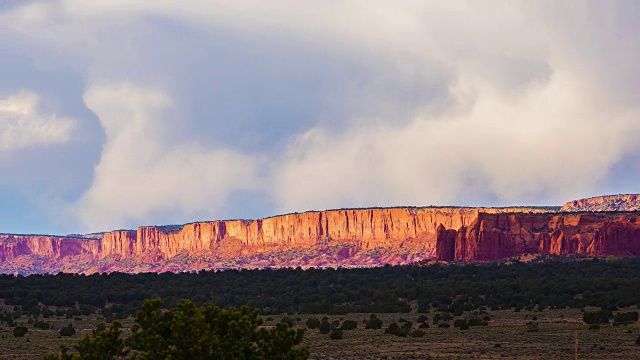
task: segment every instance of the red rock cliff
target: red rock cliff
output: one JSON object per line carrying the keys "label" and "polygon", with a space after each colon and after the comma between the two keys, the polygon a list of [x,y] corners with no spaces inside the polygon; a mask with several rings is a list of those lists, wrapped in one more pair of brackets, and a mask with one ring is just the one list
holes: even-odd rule
{"label": "red rock cliff", "polygon": [[640,255],[640,214],[630,213],[546,214],[491,214],[482,213],[467,227],[462,227],[458,229],[455,241],[451,241],[451,233],[443,227],[438,234],[435,258],[441,260],[487,261],[529,253],[536,254],[569,254],[580,253],[596,255],[636,256]]}
{"label": "red rock cliff", "polygon": [[65,257],[88,254],[94,257],[100,255],[100,241],[81,238],[63,237],[36,235],[22,235],[0,234],[0,261],[4,262],[9,261],[23,255],[31,255],[53,259],[60,259]]}
{"label": "red rock cliff", "polygon": [[86,273],[120,271],[132,272],[153,271],[184,271],[188,270],[296,266],[378,266],[386,264],[403,264],[435,258],[445,260],[487,261],[528,253],[559,254],[585,253],[599,255],[640,256],[639,214],[633,213],[560,213],[534,208],[433,208],[386,208],[319,211],[285,215],[256,220],[238,220],[203,222],[174,226],[146,226],[133,230],[121,230],[87,236],[56,237],[52,236],[0,235],[0,272],[22,273],[70,271]]}
{"label": "red rock cliff", "polygon": [[[137,232],[135,246],[130,255],[140,255],[151,250],[157,251],[164,258],[169,258],[180,253],[199,253],[217,250],[217,256],[235,256],[235,252],[225,253],[224,248],[233,243],[249,251],[263,252],[272,249],[284,250],[292,248],[308,248],[320,245],[343,243],[352,244],[364,250],[383,247],[392,248],[402,246],[408,242],[429,252],[434,251],[438,224],[443,224],[450,228],[458,228],[469,224],[476,218],[479,211],[490,212],[515,212],[523,209],[430,208],[392,208],[388,209],[369,209],[335,210],[286,215],[256,220],[238,220],[205,222],[188,224],[181,227],[165,227],[159,226],[140,227]],[[107,241],[103,239],[103,249]],[[542,210],[530,209],[537,212]]]}

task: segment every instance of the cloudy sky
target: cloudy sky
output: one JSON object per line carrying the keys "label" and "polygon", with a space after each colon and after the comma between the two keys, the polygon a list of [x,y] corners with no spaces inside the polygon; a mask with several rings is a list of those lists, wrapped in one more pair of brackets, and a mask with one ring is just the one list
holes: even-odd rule
{"label": "cloudy sky", "polygon": [[346,207],[410,205],[522,205],[561,204],[571,199],[597,195],[640,192],[640,5],[639,1],[492,1],[274,1],[71,0],[41,1],[3,0],[0,9],[0,232],[61,234],[228,218],[257,218],[287,212]]}

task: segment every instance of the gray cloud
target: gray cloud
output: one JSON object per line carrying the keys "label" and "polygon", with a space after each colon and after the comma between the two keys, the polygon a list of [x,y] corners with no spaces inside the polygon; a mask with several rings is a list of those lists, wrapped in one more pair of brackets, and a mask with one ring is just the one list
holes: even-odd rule
{"label": "gray cloud", "polygon": [[[142,223],[178,222],[207,217],[268,215],[275,212],[353,206],[417,204],[448,204],[487,205],[556,203],[613,189],[620,183],[629,192],[634,187],[611,176],[637,177],[637,136],[639,131],[640,53],[638,6],[634,1],[590,2],[517,1],[508,3],[455,1],[434,3],[421,1],[317,2],[262,2],[82,1],[69,0],[13,6],[0,15],[2,42],[13,52],[31,59],[40,72],[77,74],[85,84],[71,93],[96,115],[73,109],[81,118],[83,136],[94,137],[93,149],[102,148],[90,178],[69,205],[70,213],[87,229],[133,226]],[[87,173],[85,162],[75,170]],[[103,130],[91,126],[97,119]]]}

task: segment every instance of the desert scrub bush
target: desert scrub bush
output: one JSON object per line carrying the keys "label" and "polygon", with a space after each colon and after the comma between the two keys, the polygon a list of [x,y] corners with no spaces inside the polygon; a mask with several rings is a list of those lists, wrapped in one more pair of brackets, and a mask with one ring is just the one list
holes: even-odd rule
{"label": "desert scrub bush", "polygon": [[47,330],[50,329],[50,324],[46,322],[42,321],[38,321],[33,324],[34,328],[38,328],[43,330]]}
{"label": "desert scrub bush", "polygon": [[343,338],[343,331],[340,329],[332,329],[329,335],[330,339],[335,340],[339,340]]}
{"label": "desert scrub bush", "polygon": [[339,330],[352,330],[356,329],[358,325],[356,321],[350,320],[345,320],[340,326]]}
{"label": "desert scrub bush", "polygon": [[70,323],[66,326],[61,328],[59,332],[60,335],[62,336],[69,337],[74,335],[75,333],[76,332],[71,323]]}
{"label": "desert scrub bush", "polygon": [[309,329],[316,329],[320,326],[321,322],[319,319],[315,318],[308,318],[305,324]]}
{"label": "desert scrub bush", "polygon": [[29,330],[25,327],[23,326],[17,326],[13,329],[13,333],[14,337],[24,337],[24,336],[28,331]]}
{"label": "desert scrub bush", "polygon": [[365,329],[381,329],[383,324],[382,320],[378,318],[377,318],[375,314],[371,314],[365,325]]}
{"label": "desert scrub bush", "polygon": [[394,323],[389,324],[389,326],[385,330],[385,334],[390,334],[402,337],[406,337],[411,331],[411,324],[412,323],[404,321],[401,326],[394,322]]}
{"label": "desert scrub bush", "polygon": [[319,332],[322,334],[329,334],[332,328],[330,323],[328,322],[328,318],[324,317],[326,318],[323,318],[321,323],[319,327]]}

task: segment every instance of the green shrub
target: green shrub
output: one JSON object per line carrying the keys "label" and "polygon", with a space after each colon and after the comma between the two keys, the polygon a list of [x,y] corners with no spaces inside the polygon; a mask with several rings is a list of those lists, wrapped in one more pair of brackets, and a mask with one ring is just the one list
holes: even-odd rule
{"label": "green shrub", "polygon": [[26,327],[22,326],[17,326],[13,329],[13,333],[14,337],[23,337],[28,331],[28,329]]}
{"label": "green shrub", "polygon": [[322,334],[329,334],[332,328],[331,329],[331,324],[329,323],[327,317],[323,318],[321,323],[319,327],[319,332]]}
{"label": "green shrub", "polygon": [[310,318],[305,322],[306,326],[310,329],[316,329],[320,327],[321,322],[319,319],[315,318]]}
{"label": "green shrub", "polygon": [[381,329],[383,325],[383,324],[382,320],[377,318],[375,314],[371,314],[365,325],[365,329]]}
{"label": "green shrub", "polygon": [[415,329],[411,331],[410,336],[413,337],[424,337],[426,334],[426,332],[422,330]]}
{"label": "green shrub", "polygon": [[488,324],[488,322],[483,320],[478,317],[472,317],[467,320],[467,324],[471,327],[476,326],[487,326]]}
{"label": "green shrub", "polygon": [[341,330],[351,330],[356,329],[358,325],[356,321],[350,320],[346,320],[341,324],[340,329]]}
{"label": "green shrub", "polygon": [[588,324],[604,324],[609,322],[610,314],[609,312],[602,310],[601,311],[589,312],[585,311],[583,314],[583,321]]}
{"label": "green shrub", "polygon": [[332,329],[329,335],[330,339],[334,340],[338,340],[342,339],[343,335],[343,331],[340,329]]}
{"label": "green shrub", "polygon": [[50,328],[50,324],[46,322],[42,321],[38,321],[34,323],[34,327],[37,328],[44,330],[48,330]]}
{"label": "green shrub", "polygon": [[389,324],[389,326],[385,330],[385,334],[390,334],[402,337],[406,337],[411,331],[411,323],[409,322],[403,322],[401,326],[394,322],[394,323]]}
{"label": "green shrub", "polygon": [[634,311],[630,312],[618,313],[614,315],[614,322],[617,323],[633,323],[637,322],[639,317],[637,311]]}
{"label": "green shrub", "polygon": [[66,326],[61,328],[60,332],[58,333],[62,336],[73,336],[75,333],[76,332],[71,323],[70,323]]}
{"label": "green shrub", "polygon": [[282,318],[280,322],[287,324],[289,327],[293,327],[294,325],[294,320],[286,316]]}
{"label": "green shrub", "polygon": [[467,325],[467,323],[465,319],[455,319],[453,325],[455,326],[453,327],[459,328],[463,326],[463,325]]}

